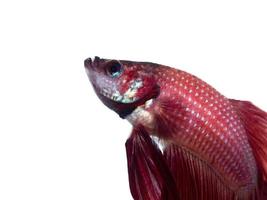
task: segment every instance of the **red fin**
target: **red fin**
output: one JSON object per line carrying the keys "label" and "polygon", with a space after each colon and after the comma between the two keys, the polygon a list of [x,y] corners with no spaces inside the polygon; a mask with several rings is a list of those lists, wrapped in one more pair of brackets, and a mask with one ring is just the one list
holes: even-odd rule
{"label": "red fin", "polygon": [[260,193],[261,197],[260,200],[267,200],[267,182],[263,182],[260,187],[261,195]]}
{"label": "red fin", "polygon": [[152,140],[148,134],[143,127],[138,127],[133,130],[131,137],[127,140],[126,145],[128,164],[128,168],[130,188],[132,195],[135,200],[179,200],[177,193],[174,180],[166,164],[162,154],[158,147]]}
{"label": "red fin", "polygon": [[164,100],[160,100],[158,103],[158,108],[157,113],[154,113],[155,122],[157,133],[160,133],[159,137],[165,139],[171,138],[172,137],[176,137],[177,132],[181,131],[180,130],[179,123],[180,123],[178,119],[177,118],[177,122],[169,119],[174,118],[180,115],[184,116],[184,117],[188,115],[186,108],[185,108],[181,106],[181,101],[180,99],[176,99],[176,101]]}
{"label": "red fin", "polygon": [[[239,115],[243,123],[247,133],[248,139],[253,150],[260,172],[261,175],[264,182],[267,182],[267,113],[264,111],[255,106],[251,103],[247,101],[240,101],[231,99],[230,101],[235,108]],[[265,198],[263,199],[267,199],[267,184],[263,182],[263,186],[261,188],[262,191],[265,191]]]}
{"label": "red fin", "polygon": [[185,148],[178,146],[173,144],[166,147],[164,154],[167,162],[175,180],[177,185],[177,190],[182,200],[257,200],[257,193],[256,188],[249,191],[245,189],[242,190],[242,188],[236,191],[230,188],[216,172],[216,171],[203,160]]}

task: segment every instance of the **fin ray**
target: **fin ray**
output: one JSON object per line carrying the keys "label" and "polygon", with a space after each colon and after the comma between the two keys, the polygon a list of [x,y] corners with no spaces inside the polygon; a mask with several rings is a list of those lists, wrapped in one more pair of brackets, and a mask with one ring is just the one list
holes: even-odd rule
{"label": "fin ray", "polygon": [[176,187],[181,199],[186,200],[251,200],[257,200],[257,190],[256,188],[249,191],[246,189],[241,188],[237,190],[234,190],[230,188],[208,163],[207,163],[185,148],[174,144],[171,144],[165,148],[164,156],[176,182]]}
{"label": "fin ray", "polygon": [[254,105],[250,102],[246,101],[242,101],[231,99],[230,100],[232,104],[235,108],[239,115],[243,123],[246,130],[249,142],[252,147],[255,158],[259,169],[259,173],[260,173],[262,177],[260,177],[263,182],[260,188],[264,193],[265,191],[264,198],[262,199],[267,199],[267,112],[264,111]]}
{"label": "fin ray", "polygon": [[130,138],[126,141],[126,146],[128,165],[129,180],[130,188],[132,195],[135,200],[178,200],[178,195],[175,187],[175,183],[162,154],[160,150],[150,137],[142,126],[137,126],[139,127],[135,127]]}

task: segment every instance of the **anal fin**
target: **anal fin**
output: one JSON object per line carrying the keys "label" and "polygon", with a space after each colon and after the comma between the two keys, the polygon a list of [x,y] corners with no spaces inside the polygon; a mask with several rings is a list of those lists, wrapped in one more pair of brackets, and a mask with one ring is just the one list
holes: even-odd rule
{"label": "anal fin", "polygon": [[165,148],[164,155],[167,163],[169,167],[176,182],[177,190],[182,200],[258,200],[256,188],[252,190],[242,189],[235,190],[231,188],[215,170],[206,162],[197,156],[196,154],[185,148],[174,144],[171,144]]}

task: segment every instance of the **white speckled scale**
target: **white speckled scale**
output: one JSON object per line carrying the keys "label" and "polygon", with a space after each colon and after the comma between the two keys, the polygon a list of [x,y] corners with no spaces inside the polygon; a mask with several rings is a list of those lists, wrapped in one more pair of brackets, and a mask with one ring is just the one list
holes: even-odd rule
{"label": "white speckled scale", "polygon": [[[245,130],[237,114],[229,100],[220,94],[213,88],[201,80],[185,72],[176,69],[160,67],[155,69],[155,77],[160,87],[161,92],[158,98],[153,103],[151,108],[140,107],[127,119],[134,124],[140,122],[151,130],[155,127],[154,115],[162,115],[159,110],[161,109],[161,101],[168,102],[172,108],[165,115],[168,121],[169,126],[173,126],[174,133],[168,133],[171,135],[175,135],[174,139],[178,145],[184,146],[194,152],[207,162],[219,172],[224,175],[229,183],[237,183],[232,185],[233,188],[242,185],[255,184],[256,180],[255,174],[257,174],[255,160],[250,146],[248,142]],[[155,135],[165,137],[163,133],[154,133]],[[175,104],[179,105],[177,108],[172,106]]]}

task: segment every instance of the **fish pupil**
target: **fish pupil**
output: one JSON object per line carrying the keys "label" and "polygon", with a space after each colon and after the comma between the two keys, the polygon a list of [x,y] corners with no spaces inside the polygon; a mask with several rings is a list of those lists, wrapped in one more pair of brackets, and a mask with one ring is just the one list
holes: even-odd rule
{"label": "fish pupil", "polygon": [[122,71],[122,68],[120,63],[114,62],[116,63],[111,63],[108,67],[108,72],[112,77],[116,77],[120,75]]}

